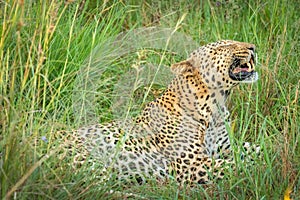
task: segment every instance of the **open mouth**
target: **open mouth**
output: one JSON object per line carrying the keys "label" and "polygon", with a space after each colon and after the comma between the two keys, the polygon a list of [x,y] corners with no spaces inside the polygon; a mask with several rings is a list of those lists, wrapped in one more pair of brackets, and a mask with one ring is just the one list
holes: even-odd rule
{"label": "open mouth", "polygon": [[237,81],[250,82],[254,82],[257,80],[258,76],[256,71],[255,70],[255,63],[254,52],[251,56],[250,60],[248,62],[241,64],[241,60],[239,59],[234,60],[234,61],[230,68],[229,73],[230,78]]}

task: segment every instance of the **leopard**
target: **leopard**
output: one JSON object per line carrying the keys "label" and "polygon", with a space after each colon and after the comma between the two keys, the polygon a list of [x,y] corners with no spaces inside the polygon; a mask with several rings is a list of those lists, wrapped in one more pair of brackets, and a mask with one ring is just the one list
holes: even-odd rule
{"label": "leopard", "polygon": [[[174,77],[161,96],[146,104],[140,115],[133,120],[127,119],[101,124],[96,124],[80,128],[70,133],[72,148],[76,150],[73,162],[79,165],[89,161],[94,163],[100,163],[104,169],[109,169],[121,179],[133,179],[143,181],[153,177],[157,180],[167,180],[172,179],[181,184],[203,184],[215,179],[222,179],[225,175],[223,167],[232,162],[232,149],[228,131],[230,124],[230,114],[226,106],[226,102],[232,89],[241,83],[255,83],[258,79],[258,73],[255,69],[256,57],[256,48],[254,44],[230,40],[222,40],[201,46],[190,54],[186,60],[173,64],[170,68]],[[242,144],[245,148],[249,147],[249,143]]]}

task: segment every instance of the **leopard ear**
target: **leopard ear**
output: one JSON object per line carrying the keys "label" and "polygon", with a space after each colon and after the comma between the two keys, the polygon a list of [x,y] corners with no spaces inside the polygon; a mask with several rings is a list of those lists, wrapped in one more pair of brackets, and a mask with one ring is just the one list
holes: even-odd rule
{"label": "leopard ear", "polygon": [[191,64],[189,60],[184,60],[186,61],[182,61],[178,63],[176,63],[172,65],[171,66],[171,71],[176,74],[182,74],[188,72],[193,73],[194,69],[195,69],[192,64]]}

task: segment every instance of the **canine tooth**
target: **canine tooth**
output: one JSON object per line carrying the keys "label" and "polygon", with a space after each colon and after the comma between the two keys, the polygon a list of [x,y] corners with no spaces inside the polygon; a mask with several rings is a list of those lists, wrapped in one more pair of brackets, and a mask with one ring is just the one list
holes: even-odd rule
{"label": "canine tooth", "polygon": [[254,71],[255,69],[255,67],[254,62],[251,58],[250,63],[252,67]]}
{"label": "canine tooth", "polygon": [[248,68],[247,71],[248,72],[254,71],[253,70],[251,63],[247,63]]}

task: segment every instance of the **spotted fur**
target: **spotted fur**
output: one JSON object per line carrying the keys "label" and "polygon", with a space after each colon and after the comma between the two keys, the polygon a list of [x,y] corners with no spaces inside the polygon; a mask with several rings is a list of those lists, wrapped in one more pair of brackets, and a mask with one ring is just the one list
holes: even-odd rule
{"label": "spotted fur", "polygon": [[85,162],[87,157],[91,157],[93,162],[97,162],[117,173],[119,178],[129,179],[133,177],[138,177],[143,180],[149,177],[155,177],[159,180],[174,178],[180,183],[186,183],[201,184],[209,181],[211,177],[223,178],[222,166],[231,162],[230,156],[231,152],[230,142],[226,128],[229,124],[229,113],[225,105],[226,100],[231,88],[242,82],[255,82],[258,74],[254,71],[255,53],[255,45],[234,41],[224,40],[203,46],[193,52],[188,59],[171,66],[171,70],[175,73],[175,77],[162,96],[151,102],[145,107],[141,114],[135,121],[125,120],[102,125],[99,124],[82,128],[74,132],[72,136],[77,138],[79,142],[75,146],[79,144],[80,148],[76,147],[78,154],[75,158],[75,163]]}

